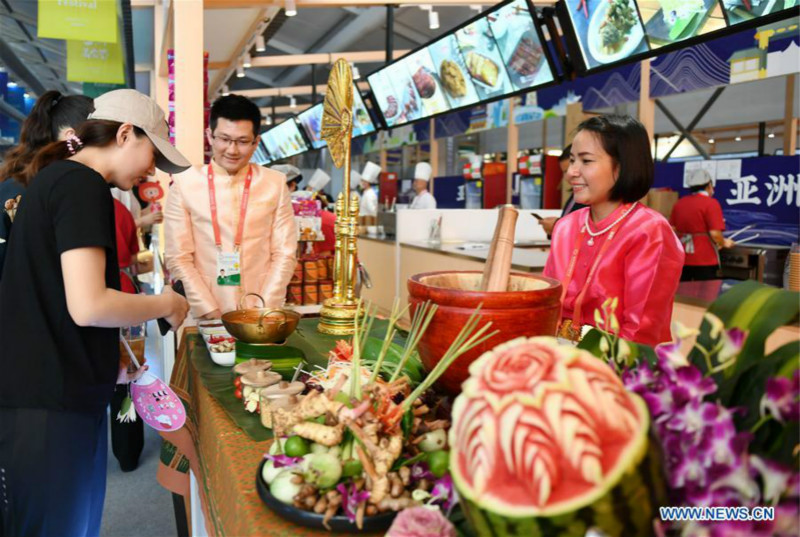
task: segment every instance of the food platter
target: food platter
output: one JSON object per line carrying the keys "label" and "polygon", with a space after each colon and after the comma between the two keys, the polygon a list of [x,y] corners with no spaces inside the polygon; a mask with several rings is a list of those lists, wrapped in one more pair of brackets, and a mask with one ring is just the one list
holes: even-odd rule
{"label": "food platter", "polygon": [[[272,495],[262,476],[263,468],[267,461],[265,460],[259,465],[256,477],[256,489],[261,500],[273,511],[283,518],[299,525],[306,527],[325,531],[328,530],[323,523],[324,515],[300,509],[282,502]],[[384,532],[390,527],[397,513],[391,511],[373,516],[364,518],[363,526],[361,530],[344,515],[333,516],[328,520],[329,531],[349,534],[360,533]]]}
{"label": "food platter", "polygon": [[[587,39],[588,43],[589,52],[596,61],[603,64],[610,63],[625,59],[629,56],[638,48],[644,37],[643,27],[637,17],[630,27],[623,35],[624,43],[617,49],[613,51],[604,50],[602,42],[602,34],[601,29],[607,17],[611,4],[609,3],[603,3],[594,13],[589,24],[589,30]],[[628,0],[628,4],[633,8],[633,13],[637,12],[632,0]]]}

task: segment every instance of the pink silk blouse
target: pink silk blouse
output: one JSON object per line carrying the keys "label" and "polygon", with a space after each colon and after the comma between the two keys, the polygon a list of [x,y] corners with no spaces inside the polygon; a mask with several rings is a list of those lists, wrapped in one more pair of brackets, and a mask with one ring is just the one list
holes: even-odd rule
{"label": "pink silk blouse", "polygon": [[[623,221],[602,259],[588,287],[581,309],[581,319],[574,321],[578,324],[595,326],[594,314],[607,298],[617,297],[619,301],[616,311],[620,324],[620,337],[638,343],[652,345],[671,340],[670,325],[674,298],[679,282],[685,255],[681,243],[664,217],[656,211],[638,204]],[[551,249],[543,275],[564,281],[576,243],[590,208],[586,207],[574,212],[558,221],[553,233]],[[589,234],[585,235],[579,250],[575,270],[562,305],[562,319],[573,319],[576,298],[583,288],[598,254],[609,237],[608,232],[594,238],[594,245],[588,245]],[[617,220],[628,206],[622,205],[602,221],[595,223],[589,218],[590,229],[594,232],[604,229]]]}

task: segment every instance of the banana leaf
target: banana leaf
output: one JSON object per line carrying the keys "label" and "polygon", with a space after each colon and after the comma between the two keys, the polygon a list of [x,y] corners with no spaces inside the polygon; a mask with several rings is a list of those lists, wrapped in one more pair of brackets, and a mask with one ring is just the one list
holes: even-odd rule
{"label": "banana leaf", "polygon": [[[403,351],[403,346],[398,344],[393,341],[390,345],[383,362],[379,374],[384,380],[388,380],[393,374],[402,357]],[[412,387],[416,386],[424,379],[426,374],[418,354],[415,351],[406,362],[401,373],[407,376]],[[367,340],[364,350],[363,364],[371,369],[375,365],[383,344],[383,340],[370,336]]]}

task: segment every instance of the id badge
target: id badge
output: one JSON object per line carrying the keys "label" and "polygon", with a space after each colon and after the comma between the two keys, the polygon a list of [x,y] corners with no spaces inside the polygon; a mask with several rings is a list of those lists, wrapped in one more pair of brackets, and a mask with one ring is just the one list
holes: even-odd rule
{"label": "id badge", "polygon": [[217,284],[220,286],[239,286],[241,282],[240,261],[240,254],[237,252],[218,252],[217,265]]}

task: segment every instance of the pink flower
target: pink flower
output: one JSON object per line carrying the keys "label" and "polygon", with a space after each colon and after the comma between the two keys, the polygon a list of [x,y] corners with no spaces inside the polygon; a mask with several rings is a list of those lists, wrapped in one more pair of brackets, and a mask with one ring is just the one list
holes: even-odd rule
{"label": "pink flower", "polygon": [[439,509],[430,509],[423,507],[414,507],[403,510],[398,514],[385,537],[456,537],[456,532],[454,527],[444,516]]}

